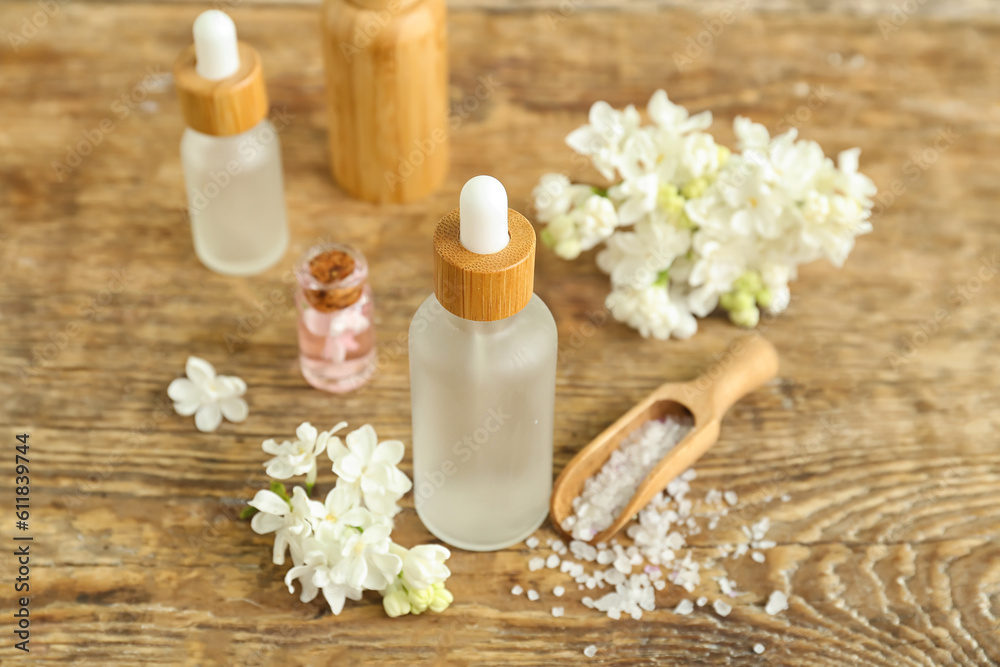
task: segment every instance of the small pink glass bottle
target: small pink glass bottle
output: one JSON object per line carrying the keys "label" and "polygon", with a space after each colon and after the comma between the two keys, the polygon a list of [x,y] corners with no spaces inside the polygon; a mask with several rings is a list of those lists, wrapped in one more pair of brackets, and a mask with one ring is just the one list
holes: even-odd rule
{"label": "small pink glass bottle", "polygon": [[362,386],[371,379],[375,366],[375,356],[372,291],[367,281],[368,265],[363,255],[352,247],[339,244],[323,244],[312,248],[300,259],[295,269],[298,284],[295,295],[301,370],[306,381],[315,388],[336,393],[348,392]]}

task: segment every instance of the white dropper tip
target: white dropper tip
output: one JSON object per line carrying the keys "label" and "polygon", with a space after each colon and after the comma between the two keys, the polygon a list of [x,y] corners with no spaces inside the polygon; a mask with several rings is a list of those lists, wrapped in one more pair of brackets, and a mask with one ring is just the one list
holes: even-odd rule
{"label": "white dropper tip", "polygon": [[493,254],[502,250],[507,246],[509,241],[508,222],[508,200],[505,188],[497,179],[486,175],[480,175],[469,180],[464,186],[460,195],[460,240],[463,247],[476,254]]}
{"label": "white dropper tip", "polygon": [[208,10],[199,15],[194,23],[193,31],[196,55],[196,72],[201,77],[210,80],[218,80],[226,78],[236,73],[241,65],[235,24],[229,16],[220,10]]}

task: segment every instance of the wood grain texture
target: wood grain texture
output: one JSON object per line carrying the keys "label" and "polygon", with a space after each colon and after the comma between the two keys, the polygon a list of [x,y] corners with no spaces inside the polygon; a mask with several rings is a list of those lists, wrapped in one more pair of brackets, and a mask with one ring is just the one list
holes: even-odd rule
{"label": "wood grain texture", "polygon": [[[202,6],[64,3],[25,43],[0,47],[0,412],[9,452],[15,431],[32,434],[32,665],[236,664],[539,665],[578,664],[588,643],[601,647],[593,665],[990,665],[1000,663],[1000,449],[1000,283],[995,272],[1000,235],[996,220],[1000,117],[999,22],[913,15],[884,38],[876,16],[742,13],[680,70],[673,59],[712,17],[681,10],[538,12],[455,11],[449,16],[453,157],[448,180],[438,193],[421,203],[380,208],[348,199],[330,182],[325,143],[325,100],[316,8],[237,6],[233,13],[242,37],[261,51],[273,110],[285,118],[281,135],[293,242],[281,266],[250,280],[207,273],[193,256],[178,155],[182,121],[167,73]],[[583,121],[592,100],[642,104],[658,86],[692,110],[712,109],[719,141],[731,142],[731,119],[744,113],[774,129],[793,125],[831,153],[856,145],[882,193],[873,234],[862,238],[843,270],[816,263],[802,269],[788,313],[760,325],[781,355],[781,378],[733,406],[718,442],[700,462],[693,493],[731,487],[742,499],[734,520],[694,540],[700,550],[737,537],[741,523],[769,515],[777,545],[764,564],[734,560],[732,575],[745,593],[725,620],[704,612],[681,618],[663,610],[616,624],[579,605],[575,588],[564,598],[565,618],[507,592],[515,581],[546,591],[561,580],[551,571],[527,574],[524,552],[454,553],[455,605],[445,613],[388,621],[372,597],[335,617],[286,593],[267,542],[233,517],[264,483],[260,441],[290,435],[299,421],[373,423],[382,437],[410,440],[405,328],[432,285],[431,233],[470,175],[487,172],[505,182],[513,208],[526,212],[531,189],[544,171],[563,170],[578,180],[595,176],[572,161],[562,138]],[[657,385],[696,377],[739,332],[723,320],[709,319],[689,342],[649,342],[609,319],[601,305],[609,284],[588,258],[569,264],[539,247],[535,288],[557,317],[560,339],[555,462],[558,472],[578,449]],[[370,258],[377,307],[378,375],[360,392],[340,397],[311,390],[297,373],[291,266],[299,253],[323,238],[355,244]],[[164,391],[193,352],[248,381],[251,416],[205,436],[171,410]],[[0,618],[11,619],[12,516],[0,521]],[[20,1],[0,3],[0,24],[19,32],[40,5]],[[408,503],[396,530],[404,545],[429,538]],[[790,610],[771,618],[761,605],[775,587],[789,592]],[[12,653],[4,620],[3,664],[29,663]],[[658,600],[665,610],[681,598],[669,589]],[[0,474],[8,510],[12,470]],[[769,647],[762,657],[749,650],[758,640]],[[765,502],[787,492],[790,503]]]}
{"label": "wood grain texture", "polygon": [[466,249],[461,243],[461,217],[459,209],[454,209],[441,219],[433,233],[434,292],[437,299],[446,310],[465,319],[479,322],[500,320],[515,315],[527,306],[533,294],[536,247],[535,231],[529,221],[517,211],[508,208],[508,245],[500,251],[491,255],[476,254]]}
{"label": "wood grain texture", "polygon": [[251,129],[267,116],[269,108],[264,75],[259,54],[254,48],[244,43],[239,43],[240,69],[230,77],[215,81],[204,78],[197,74],[195,48],[193,44],[183,51],[174,64],[173,71],[174,83],[182,116],[187,126],[201,133],[216,136],[229,136],[242,133]]}
{"label": "wood grain texture", "polygon": [[448,171],[449,157],[447,15],[445,0],[386,1],[379,7],[379,0],[327,0],[320,11],[328,106],[328,138],[333,178],[344,190],[360,200],[384,203],[406,203],[421,200],[442,185]]}

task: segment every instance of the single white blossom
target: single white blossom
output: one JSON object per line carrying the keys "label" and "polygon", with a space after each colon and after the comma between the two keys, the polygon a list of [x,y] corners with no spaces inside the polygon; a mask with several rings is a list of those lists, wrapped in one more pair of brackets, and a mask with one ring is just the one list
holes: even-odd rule
{"label": "single white blossom", "polygon": [[248,504],[258,510],[251,520],[251,528],[258,534],[275,533],[275,538],[272,557],[275,564],[280,565],[284,564],[286,552],[290,551],[294,562],[300,562],[303,556],[302,541],[313,533],[313,520],[322,515],[324,508],[322,503],[310,500],[302,487],[295,487],[289,502],[270,490],[259,490]]}
{"label": "single white blossom", "polygon": [[321,591],[333,614],[339,615],[347,599],[361,600],[363,588],[346,583],[337,571],[343,561],[341,542],[322,524],[314,537],[303,541],[303,549],[304,553],[301,564],[295,566],[286,573],[285,581],[290,593],[294,593],[294,581],[298,580],[301,588],[300,598],[301,602],[311,602]]}
{"label": "single white blossom", "polygon": [[221,423],[223,416],[230,421],[237,423],[244,421],[248,415],[248,405],[242,397],[246,391],[246,383],[237,376],[217,375],[214,366],[206,360],[193,356],[189,356],[186,363],[186,378],[178,378],[172,381],[168,388],[168,395],[174,402],[174,407],[177,413],[183,416],[195,415],[195,425],[200,432],[213,432]]}
{"label": "single white blossom", "polygon": [[374,513],[388,517],[394,516],[399,509],[396,503],[413,485],[408,477],[396,467],[403,457],[404,449],[403,443],[393,440],[378,443],[376,431],[368,424],[346,435],[346,447],[337,435],[330,438],[327,447],[328,454],[333,463],[333,470],[345,484],[354,485],[360,492],[366,507]]}
{"label": "single white blossom", "polygon": [[394,581],[402,567],[402,561],[399,556],[390,553],[390,541],[391,526],[379,521],[367,510],[361,509],[362,520],[357,530],[346,530],[340,539],[341,557],[332,574],[334,580],[341,582],[348,586],[381,591]]}
{"label": "single white blossom", "polygon": [[605,102],[596,102],[591,108],[589,114],[589,123],[570,133],[566,139],[567,145],[578,153],[591,158],[593,164],[604,177],[610,180],[615,179],[615,172],[621,162],[622,147],[626,139],[639,129],[641,121],[638,111],[631,105],[622,111],[616,110]]}
{"label": "single white blossom", "polygon": [[339,423],[333,429],[321,433],[308,422],[303,422],[296,430],[296,440],[278,443],[272,438],[261,443],[263,451],[274,456],[265,464],[267,474],[276,479],[282,480],[301,475],[307,475],[306,483],[310,485],[314,483],[317,472],[317,457],[326,450],[329,439],[338,431],[346,426],[346,422]]}
{"label": "single white blossom", "polygon": [[409,590],[418,590],[430,588],[436,584],[445,582],[451,573],[445,562],[451,555],[448,549],[440,545],[431,544],[421,545],[408,549],[392,544],[391,551],[402,559],[402,581]]}

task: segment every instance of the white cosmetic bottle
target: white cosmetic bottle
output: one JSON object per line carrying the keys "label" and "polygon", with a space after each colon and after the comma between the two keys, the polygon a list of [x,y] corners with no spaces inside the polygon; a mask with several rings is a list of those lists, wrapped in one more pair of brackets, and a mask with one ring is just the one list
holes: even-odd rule
{"label": "white cosmetic bottle", "polygon": [[435,291],[418,309],[409,328],[415,504],[418,515],[433,535],[455,547],[478,551],[497,550],[519,542],[535,531],[547,517],[552,483],[552,458],[557,332],[551,312],[533,292],[535,237],[531,224],[518,212],[508,209],[506,191],[496,178],[479,176],[470,180],[462,190],[459,209],[443,217],[435,232]]}
{"label": "white cosmetic bottle", "polygon": [[250,46],[237,40],[235,25],[229,16],[216,9],[201,13],[193,25],[194,45],[183,52],[174,66],[174,76],[187,127],[181,141],[181,155],[195,252],[202,263],[215,272],[231,275],[253,275],[277,263],[287,249],[288,237],[280,148],[277,131],[267,118],[268,104],[259,54]]}

